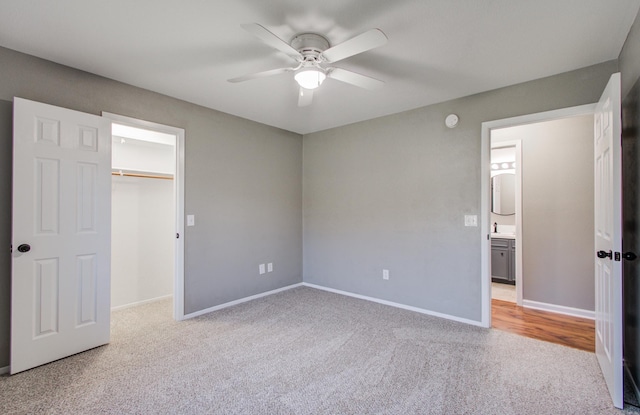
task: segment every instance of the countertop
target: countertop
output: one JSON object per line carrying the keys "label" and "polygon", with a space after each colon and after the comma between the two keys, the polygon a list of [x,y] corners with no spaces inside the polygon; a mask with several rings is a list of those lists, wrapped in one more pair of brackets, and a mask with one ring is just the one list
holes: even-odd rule
{"label": "countertop", "polygon": [[491,238],[511,239],[515,240],[515,234],[505,233],[491,233]]}

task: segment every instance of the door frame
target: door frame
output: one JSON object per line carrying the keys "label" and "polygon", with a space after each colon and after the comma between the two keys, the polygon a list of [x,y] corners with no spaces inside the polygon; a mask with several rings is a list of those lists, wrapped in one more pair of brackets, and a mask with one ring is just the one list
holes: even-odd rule
{"label": "door frame", "polygon": [[[594,115],[596,107],[596,103],[530,114],[491,121],[483,122],[481,128],[481,197],[480,220],[481,256],[481,327],[491,328],[491,283],[490,260],[490,201],[489,196],[490,190],[491,158],[491,130],[530,124],[584,115]],[[517,243],[517,261],[521,261],[522,255],[522,243]],[[521,225],[516,231],[516,238],[521,237]]]}
{"label": "door frame", "polygon": [[150,130],[177,136],[175,150],[176,161],[174,181],[175,219],[176,231],[179,237],[175,239],[175,245],[174,250],[175,256],[173,294],[173,316],[176,321],[184,320],[184,203],[185,151],[185,130],[180,128],[106,112],[102,112],[103,117],[116,123],[133,127]]}

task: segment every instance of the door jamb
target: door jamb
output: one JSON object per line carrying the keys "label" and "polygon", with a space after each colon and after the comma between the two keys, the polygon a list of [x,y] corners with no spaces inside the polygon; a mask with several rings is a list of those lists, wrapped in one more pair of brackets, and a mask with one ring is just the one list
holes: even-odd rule
{"label": "door jamb", "polygon": [[482,123],[481,130],[481,198],[480,221],[481,257],[481,327],[491,328],[491,283],[490,260],[490,213],[489,202],[490,182],[491,130],[560,119],[576,116],[594,114],[596,103],[584,105],[502,119]]}
{"label": "door jamb", "polygon": [[185,200],[184,193],[185,161],[185,131],[184,129],[138,119],[121,115],[106,112],[102,112],[102,116],[114,122],[125,125],[170,134],[176,136],[176,145],[175,149],[176,157],[176,167],[174,181],[175,184],[174,195],[176,203],[175,209],[176,227],[176,231],[179,235],[175,242],[175,253],[173,303],[174,307],[173,314],[174,319],[178,321],[184,320],[184,241],[185,237],[184,232],[184,204]]}

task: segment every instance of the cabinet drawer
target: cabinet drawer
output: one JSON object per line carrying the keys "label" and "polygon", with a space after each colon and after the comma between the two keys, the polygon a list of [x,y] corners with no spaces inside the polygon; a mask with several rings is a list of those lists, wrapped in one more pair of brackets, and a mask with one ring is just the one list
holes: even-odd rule
{"label": "cabinet drawer", "polygon": [[491,247],[494,248],[508,248],[510,239],[492,238],[491,240]]}

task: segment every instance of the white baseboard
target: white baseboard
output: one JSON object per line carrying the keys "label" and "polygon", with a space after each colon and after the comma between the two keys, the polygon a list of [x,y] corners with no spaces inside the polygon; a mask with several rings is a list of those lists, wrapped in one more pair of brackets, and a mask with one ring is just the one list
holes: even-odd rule
{"label": "white baseboard", "polygon": [[308,283],[302,283],[302,285],[308,287],[343,295],[377,303],[428,315],[477,326],[484,327],[480,321],[476,321],[428,310],[380,299],[366,296],[349,292],[326,287]]}
{"label": "white baseboard", "polygon": [[529,300],[523,300],[523,307],[556,313],[561,314],[589,319],[591,320],[595,320],[595,311],[586,310],[563,306],[545,303]]}
{"label": "white baseboard", "polygon": [[4,367],[0,367],[0,375],[2,375],[8,373],[9,373],[10,369],[10,366],[6,366]]}
{"label": "white baseboard", "polygon": [[111,308],[111,311],[115,311],[129,308],[134,307],[141,305],[155,302],[170,298],[172,297],[171,293],[170,295],[163,296],[132,303],[127,304],[114,307]]}
{"label": "white baseboard", "polygon": [[191,313],[184,315],[184,320],[195,317],[226,308],[246,302],[256,299],[275,294],[284,291],[298,287],[302,286],[304,283],[299,283],[273,290],[236,300]]}

